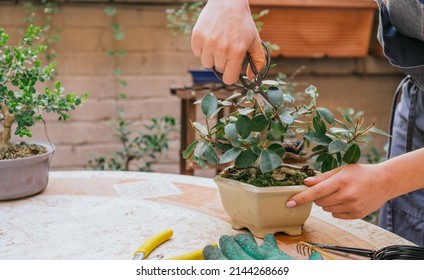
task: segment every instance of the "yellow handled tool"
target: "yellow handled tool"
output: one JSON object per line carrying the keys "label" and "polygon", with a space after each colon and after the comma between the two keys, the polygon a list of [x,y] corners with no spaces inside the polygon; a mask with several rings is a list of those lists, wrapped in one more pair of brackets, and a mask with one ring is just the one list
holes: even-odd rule
{"label": "yellow handled tool", "polygon": [[133,254],[133,260],[142,260],[146,258],[153,250],[163,243],[171,238],[174,232],[170,229],[168,229],[155,235],[150,238],[139,247]]}
{"label": "yellow handled tool", "polygon": [[[169,258],[166,260],[204,260],[203,252],[203,248],[185,254]],[[214,243],[210,245],[216,246],[219,246],[215,243]]]}

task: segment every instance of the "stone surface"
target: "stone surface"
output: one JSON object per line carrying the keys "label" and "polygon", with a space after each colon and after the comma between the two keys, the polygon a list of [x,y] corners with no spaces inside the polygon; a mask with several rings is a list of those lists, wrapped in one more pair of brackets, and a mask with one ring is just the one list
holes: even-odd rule
{"label": "stone surface", "polygon": [[[157,173],[115,172],[85,172],[51,172],[48,188],[40,194],[26,199],[4,202],[0,203],[0,259],[49,260],[55,259],[86,260],[131,259],[133,252],[148,238],[168,228],[173,229],[174,233],[172,239],[164,243],[151,253],[148,259],[163,259],[187,253],[217,242],[222,235],[234,235],[246,231],[236,231],[231,228],[228,217],[223,209],[216,186],[211,179],[197,177]],[[280,234],[276,235],[280,249],[295,258],[307,258],[296,251],[296,243],[307,238],[314,241],[329,242],[336,245],[357,246],[368,248],[379,248],[392,244],[410,244],[409,242],[389,232],[361,220],[345,221],[338,220],[323,212],[320,208],[314,207],[312,214],[304,224],[304,233],[300,236],[293,237]],[[256,241],[261,244],[261,240]]]}

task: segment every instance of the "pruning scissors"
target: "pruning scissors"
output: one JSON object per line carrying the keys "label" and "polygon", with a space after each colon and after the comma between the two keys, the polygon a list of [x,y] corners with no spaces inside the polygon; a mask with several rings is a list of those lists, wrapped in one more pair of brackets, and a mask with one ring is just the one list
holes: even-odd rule
{"label": "pruning scissors", "polygon": [[[133,254],[133,260],[145,260],[152,251],[163,243],[167,241],[172,237],[173,233],[172,229],[168,229],[153,236],[144,242]],[[167,260],[200,260],[204,259],[203,254],[203,248],[198,250],[197,250],[181,255],[169,258]],[[212,245],[217,246],[214,242]]]}
{"label": "pruning scissors", "polygon": [[[255,76],[252,80],[248,80],[248,79],[240,73],[239,78],[241,84],[233,84],[239,87],[244,88],[248,90],[252,90],[256,93],[263,95],[264,93],[261,88],[262,82],[265,78],[268,73],[270,69],[271,62],[270,55],[270,51],[263,41],[262,44],[266,52],[266,65],[262,74],[260,71],[261,69],[258,70],[254,64],[253,60],[250,54],[246,52],[246,57]],[[223,74],[219,72],[212,66],[212,70],[219,80],[223,81]]]}

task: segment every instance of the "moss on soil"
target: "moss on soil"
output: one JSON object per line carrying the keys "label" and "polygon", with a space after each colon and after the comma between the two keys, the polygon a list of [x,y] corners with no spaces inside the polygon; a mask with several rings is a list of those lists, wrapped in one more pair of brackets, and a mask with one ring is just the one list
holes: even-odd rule
{"label": "moss on soil", "polygon": [[2,148],[0,148],[0,160],[8,160],[13,159],[24,158],[33,156],[43,154],[47,152],[46,148],[42,146],[34,144],[29,144],[22,142],[20,143],[15,143],[11,144],[6,147]]}
{"label": "moss on soil", "polygon": [[262,174],[259,169],[253,167],[245,168],[231,167],[221,172],[220,174],[222,177],[231,179],[243,182],[254,185],[259,187],[278,186],[286,186],[299,185],[303,184],[303,180],[311,176],[315,176],[315,171],[311,169],[307,166],[304,166],[299,169],[294,168],[286,166],[281,166],[270,172]]}

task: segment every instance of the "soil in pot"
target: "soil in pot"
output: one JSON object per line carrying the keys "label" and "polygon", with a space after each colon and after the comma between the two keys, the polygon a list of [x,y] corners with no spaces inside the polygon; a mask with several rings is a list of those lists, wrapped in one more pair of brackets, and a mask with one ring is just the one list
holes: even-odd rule
{"label": "soil in pot", "polygon": [[305,178],[317,175],[314,170],[309,168],[309,166],[305,165],[299,169],[286,166],[281,166],[275,169],[271,172],[265,173],[266,174],[261,173],[259,169],[254,167],[241,168],[239,167],[231,167],[226,169],[219,174],[224,178],[226,178],[250,184],[258,187],[279,186],[287,186],[302,185]]}
{"label": "soil in pot", "polygon": [[13,143],[5,147],[1,148],[0,149],[0,160],[7,160],[23,158],[34,156],[46,153],[47,149],[44,147],[40,145],[34,144],[30,144],[23,142],[19,142],[21,143]]}

